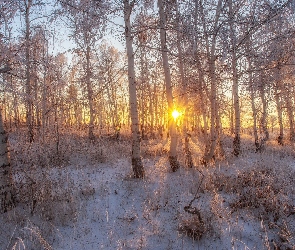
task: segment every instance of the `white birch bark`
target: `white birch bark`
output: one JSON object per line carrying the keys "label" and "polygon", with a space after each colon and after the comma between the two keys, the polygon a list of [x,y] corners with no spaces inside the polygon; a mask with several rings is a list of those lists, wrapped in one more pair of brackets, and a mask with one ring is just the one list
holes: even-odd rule
{"label": "white birch bark", "polygon": [[260,151],[260,145],[258,136],[257,123],[257,109],[255,105],[255,90],[253,80],[253,75],[252,71],[253,67],[252,68],[251,52],[251,38],[249,38],[246,44],[247,59],[248,63],[249,77],[249,86],[251,101],[251,106],[253,118],[253,125],[254,143],[256,148],[256,152]]}
{"label": "white birch bark", "polygon": [[[199,91],[200,99],[200,103],[205,104],[206,104],[206,98],[204,89],[206,88],[205,84],[204,73],[202,68],[201,63],[199,58],[195,58],[198,70],[200,86],[200,93]],[[207,142],[208,142],[208,135],[207,130],[208,132],[208,127],[207,110],[206,105],[204,105],[204,106],[202,109],[202,116],[204,127],[204,141]],[[209,147],[209,144],[207,144],[207,147]]]}
{"label": "white birch bark", "polygon": [[140,86],[141,91],[140,100],[141,107],[140,105],[141,111],[141,117],[140,115],[141,121],[141,137],[144,141],[146,138],[146,128],[147,123],[146,100],[146,92],[145,94],[146,88],[146,74],[147,74],[146,70],[146,66],[144,62],[144,53],[142,43],[140,40],[140,72],[141,78],[140,82],[141,88]]}
{"label": "white birch bark", "polygon": [[166,40],[166,19],[165,14],[164,5],[162,0],[158,0],[159,15],[160,21],[160,36],[161,44],[162,60],[165,78],[166,96],[168,104],[168,119],[170,136],[171,140],[169,154],[169,160],[172,171],[176,171],[179,167],[179,163],[177,159],[177,140],[176,121],[173,119],[172,114],[174,108],[172,90],[171,77],[168,59],[168,52]]}
{"label": "white birch bark", "polygon": [[154,120],[155,129],[155,131],[158,127],[160,123],[159,120],[158,104],[159,100],[157,99],[159,99],[159,95],[157,91],[157,84],[154,78],[153,94],[154,93],[153,97],[154,109],[154,115],[153,117],[155,121]]}
{"label": "white birch bark", "polygon": [[89,139],[92,140],[95,138],[93,130],[94,130],[94,113],[93,94],[93,89],[91,83],[91,77],[90,58],[90,46],[87,46],[86,51],[86,78],[87,92],[89,107],[90,114],[89,127]]}
{"label": "white birch bark", "polygon": [[144,170],[140,153],[140,134],[139,129],[138,110],[135,75],[134,62],[134,56],[132,44],[133,42],[133,38],[131,32],[131,27],[130,18],[132,9],[134,5],[134,0],[130,4],[128,0],[124,0],[124,11],[125,33],[126,47],[127,51],[128,63],[128,70],[129,92],[129,98],[131,121],[132,143],[132,165],[135,178],[144,178]]}
{"label": "white birch bark", "polygon": [[34,138],[33,127],[33,108],[32,91],[31,80],[31,76],[30,49],[30,11],[32,4],[32,0],[28,0],[25,4],[25,22],[26,26],[25,33],[25,48],[26,68],[26,93],[27,97],[26,110],[26,121],[28,129],[29,143],[33,142]]}
{"label": "white birch bark", "polygon": [[257,124],[257,110],[255,106],[255,96],[254,87],[252,85],[252,73],[250,73],[250,79],[249,77],[250,87],[251,105],[253,117],[253,125],[254,143],[256,148],[256,152],[258,152],[260,149],[260,145],[258,137]]}
{"label": "white birch bark", "polygon": [[48,42],[46,39],[46,49],[44,44],[43,51],[43,57],[45,61],[44,63],[44,67],[42,93],[42,122],[41,120],[42,126],[42,136],[44,141],[45,135],[46,122],[47,104],[47,76],[48,58]]}
{"label": "white birch bark", "polygon": [[112,124],[113,129],[115,129],[117,124],[116,125],[115,119],[115,115],[117,114],[114,110],[113,98],[112,97],[110,92],[111,84],[111,78],[110,71],[108,68],[107,72],[108,70],[108,86],[106,88],[108,99],[108,107],[110,112]]}
{"label": "white birch bark", "polygon": [[184,107],[183,120],[183,125],[184,143],[185,163],[186,166],[192,168],[193,166],[192,155],[189,146],[189,140],[188,127],[187,129],[188,123],[188,101],[187,88],[187,84],[185,78],[184,70],[183,53],[181,42],[182,36],[181,38],[180,23],[180,16],[177,1],[176,2],[177,6],[176,8],[177,14],[176,12],[177,24],[177,40],[178,58],[180,77],[180,81],[182,90],[183,100],[182,102]]}
{"label": "white birch bark", "polygon": [[215,53],[216,47],[217,33],[218,35],[217,28],[221,12],[222,0],[219,0],[216,11],[214,21],[214,33],[211,42],[211,47],[209,39],[204,16],[204,11],[201,7],[202,12],[203,26],[205,34],[206,40],[206,46],[209,68],[209,75],[211,92],[210,95],[210,103],[211,101],[210,109],[211,113],[210,134],[210,140],[206,144],[206,150],[202,159],[202,164],[206,164],[212,159],[214,159],[214,155],[216,147],[217,134],[216,127],[218,122],[217,119],[217,90],[216,67],[215,62],[216,58]]}
{"label": "white birch bark", "polygon": [[13,97],[13,103],[14,119],[14,123],[16,128],[20,127],[19,126],[19,121],[20,121],[19,117],[18,102],[18,97],[14,92]]}
{"label": "white birch bark", "polygon": [[281,76],[280,69],[279,66],[276,70],[276,83],[274,87],[275,94],[274,92],[276,104],[277,110],[278,119],[279,127],[279,135],[277,139],[279,145],[283,145],[284,136],[283,127],[282,109],[281,96],[280,98],[281,93],[279,93],[281,82]]}
{"label": "white birch bark", "polygon": [[234,13],[232,4],[232,0],[228,0],[229,8],[229,16],[230,32],[230,36],[232,48],[231,52],[232,56],[232,79],[233,85],[232,89],[233,93],[234,111],[235,115],[234,131],[235,135],[233,143],[233,154],[237,157],[240,153],[240,121],[240,112],[239,97],[238,78],[237,63],[236,44],[237,46],[234,24]]}
{"label": "white birch bark", "polygon": [[269,134],[267,126],[267,101],[265,95],[265,86],[263,74],[265,73],[261,72],[260,75],[260,80],[261,84],[259,87],[259,91],[262,104],[262,111],[261,124],[264,135],[264,136],[261,140],[260,150],[262,150],[264,147],[265,142],[269,139]]}
{"label": "white birch bark", "polygon": [[287,89],[286,100],[287,112],[289,120],[290,132],[289,138],[292,143],[295,139],[294,128],[294,116],[293,111],[292,98],[290,93],[290,89]]}
{"label": "white birch bark", "polygon": [[148,88],[149,98],[149,108],[150,122],[150,126],[149,130],[151,135],[151,137],[153,140],[155,136],[154,135],[154,113],[155,115],[154,108],[154,101],[156,93],[157,92],[152,93],[151,87],[150,84],[147,84]]}

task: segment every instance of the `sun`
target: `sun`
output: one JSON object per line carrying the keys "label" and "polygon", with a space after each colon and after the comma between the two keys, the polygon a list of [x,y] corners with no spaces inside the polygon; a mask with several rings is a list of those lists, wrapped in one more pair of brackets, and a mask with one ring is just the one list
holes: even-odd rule
{"label": "sun", "polygon": [[174,119],[177,119],[180,115],[179,111],[175,110],[173,110],[172,115]]}

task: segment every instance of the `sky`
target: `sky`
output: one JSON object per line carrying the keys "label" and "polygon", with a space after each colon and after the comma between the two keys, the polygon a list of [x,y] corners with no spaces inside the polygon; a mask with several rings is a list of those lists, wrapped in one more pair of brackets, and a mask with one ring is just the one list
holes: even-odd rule
{"label": "sky", "polygon": [[[47,6],[41,11],[37,11],[34,9],[31,15],[32,22],[31,23],[31,27],[42,24],[46,24],[46,29],[49,35],[50,33],[49,46],[49,53],[55,55],[59,53],[65,53],[70,63],[72,58],[71,50],[77,47],[72,38],[70,38],[70,29],[66,26],[68,25],[65,20],[60,18],[49,25],[47,21],[50,17],[50,13],[52,12],[53,8],[50,2],[45,5]],[[121,51],[125,50],[124,38],[123,34],[124,30],[124,22],[122,17],[109,17],[108,22],[108,29],[106,32],[104,38],[98,41],[97,45],[101,42],[106,41]],[[23,36],[24,32],[25,26],[24,16],[18,12],[14,19],[12,23],[12,35],[14,40],[17,41],[20,36]]]}

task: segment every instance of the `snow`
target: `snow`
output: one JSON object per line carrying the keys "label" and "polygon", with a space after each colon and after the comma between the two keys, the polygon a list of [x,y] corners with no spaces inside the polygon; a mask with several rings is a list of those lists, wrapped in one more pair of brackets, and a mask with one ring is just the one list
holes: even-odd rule
{"label": "snow", "polygon": [[[279,231],[271,230],[270,223],[274,223],[268,218],[257,218],[254,207],[232,209],[231,205],[239,196],[234,192],[228,190],[231,184],[226,182],[219,186],[220,190],[212,188],[212,183],[218,181],[218,176],[225,176],[229,181],[235,179],[239,174],[252,169],[259,164],[264,164],[268,165],[276,170],[281,169],[283,179],[287,176],[294,177],[295,170],[293,160],[293,155],[289,153],[279,159],[276,155],[284,155],[281,151],[277,153],[275,148],[271,148],[263,154],[256,154],[246,148],[239,159],[228,154],[225,160],[219,161],[207,167],[196,165],[192,170],[183,166],[174,174],[170,169],[167,159],[167,154],[157,151],[166,147],[167,144],[155,141],[146,142],[146,148],[143,160],[146,176],[143,180],[133,178],[130,159],[126,157],[121,157],[106,161],[102,163],[88,164],[83,157],[72,156],[68,166],[44,168],[42,174],[37,167],[34,177],[41,179],[45,177],[54,183],[52,189],[63,186],[63,190],[57,189],[65,196],[63,200],[52,201],[52,206],[57,210],[48,217],[39,215],[45,208],[38,204],[33,216],[29,212],[28,206],[20,205],[14,211],[1,216],[0,219],[5,221],[5,226],[0,226],[4,233],[0,237],[0,249],[10,249],[14,246],[27,245],[27,249],[44,249],[44,244],[40,243],[42,237],[53,249],[59,250],[106,249],[246,249],[267,249],[268,244],[273,249],[273,241],[277,242]],[[187,213],[184,209],[194,197],[200,183],[201,176],[200,171],[205,175],[203,184],[192,206],[197,208],[201,215],[205,228],[204,233],[200,239],[194,239],[181,230],[181,225],[186,221],[192,221],[195,215]],[[284,220],[288,221],[289,229],[293,235],[289,238],[294,240],[295,215],[291,214],[275,224],[282,225]],[[201,146],[196,139],[191,144],[195,162],[199,159]],[[25,178],[25,174],[17,171],[14,176],[15,180],[19,181]],[[292,200],[295,196],[294,188],[288,194],[286,199]],[[23,213],[21,221],[16,222],[14,213]],[[112,155],[113,151],[106,154]]]}

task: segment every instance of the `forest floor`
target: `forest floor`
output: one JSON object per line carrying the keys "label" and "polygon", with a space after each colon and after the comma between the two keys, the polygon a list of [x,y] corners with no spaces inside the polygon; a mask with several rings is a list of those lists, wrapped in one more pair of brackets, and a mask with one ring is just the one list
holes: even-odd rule
{"label": "forest floor", "polygon": [[[23,133],[11,133],[10,139],[13,176],[17,189],[18,204],[15,209],[0,216],[0,249],[53,249],[60,250],[75,249],[79,250],[104,249],[176,249],[295,249],[295,153],[293,145],[279,146],[272,140],[267,143],[265,150],[261,153],[255,153],[252,138],[245,134],[242,138],[242,154],[237,158],[231,154],[231,137],[225,137],[223,142],[226,155],[205,167],[199,164],[203,149],[202,138],[194,137],[190,143],[195,165],[192,169],[185,167],[181,139],[179,143],[179,159],[182,166],[177,172],[172,172],[169,166],[167,154],[170,142],[157,140],[142,141],[143,162],[146,176],[143,180],[132,178],[130,154],[130,141],[126,139],[117,141],[109,138],[102,138],[93,143],[78,135],[64,134],[57,145],[56,139],[50,138],[30,144],[24,143]],[[195,198],[192,205],[198,213],[193,214],[183,210]]]}

